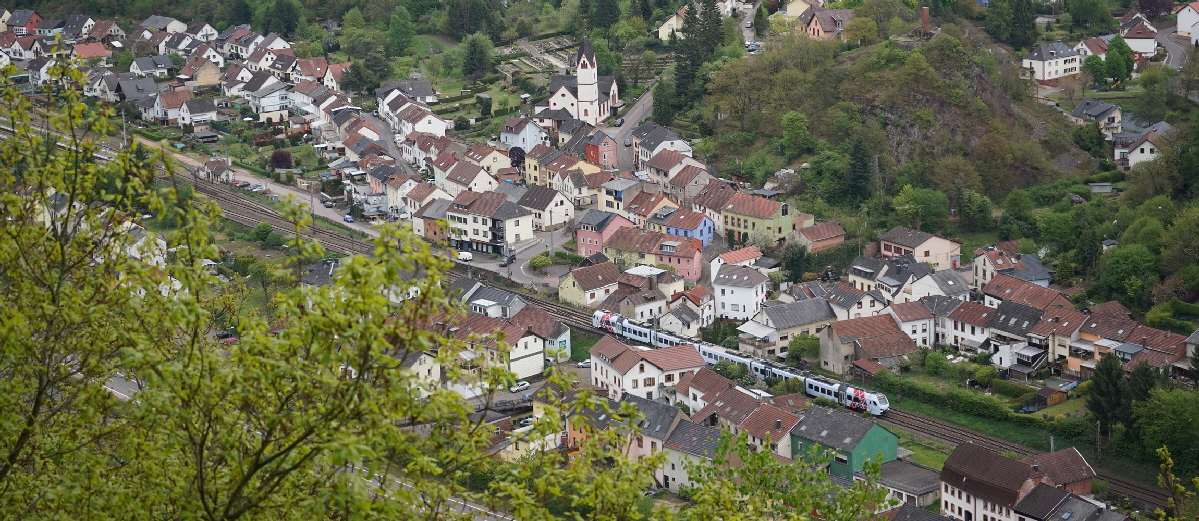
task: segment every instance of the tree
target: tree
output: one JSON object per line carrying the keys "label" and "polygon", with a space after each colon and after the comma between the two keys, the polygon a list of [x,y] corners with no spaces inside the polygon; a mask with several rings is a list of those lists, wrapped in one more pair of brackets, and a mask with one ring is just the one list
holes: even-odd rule
{"label": "tree", "polygon": [[388,44],[387,48],[390,56],[399,56],[406,55],[416,34],[415,28],[411,16],[406,8],[402,5],[396,7],[391,16],[387,36]]}
{"label": "tree", "polygon": [[1131,49],[1121,35],[1117,35],[1109,42],[1105,60],[1106,76],[1111,78],[1116,81],[1124,81],[1130,77],[1134,67],[1135,61]]}
{"label": "tree", "polygon": [[945,356],[938,351],[929,351],[925,356],[923,367],[923,371],[928,374],[936,376],[944,374],[949,369],[949,364]]}
{"label": "tree", "polygon": [[1167,449],[1169,454],[1173,454],[1179,473],[1185,475],[1194,475],[1199,468],[1199,445],[1194,443],[1195,422],[1199,422],[1199,402],[1193,392],[1180,389],[1157,389],[1152,391],[1149,399],[1135,404],[1133,410],[1138,433],[1145,448],[1157,447]]}
{"label": "tree", "polygon": [[941,192],[924,188],[916,189],[909,184],[904,186],[893,199],[893,207],[904,222],[918,229],[938,230],[948,216],[949,210],[948,198]]}
{"label": "tree", "polygon": [[342,86],[346,91],[359,92],[367,92],[372,91],[379,86],[380,80],[376,70],[371,68],[364,62],[355,62],[343,73]]}
{"label": "tree", "polygon": [[1162,376],[1158,369],[1142,361],[1141,363],[1137,364],[1129,375],[1128,386],[1128,396],[1131,404],[1135,404],[1149,399],[1152,391],[1158,386]]}
{"label": "tree", "polygon": [[268,166],[273,169],[287,169],[292,168],[293,164],[292,154],[286,150],[280,149],[274,151],[268,161]]}
{"label": "tree", "polygon": [[1093,123],[1077,127],[1072,132],[1072,139],[1082,150],[1086,151],[1096,158],[1108,158],[1106,141],[1098,122],[1091,122]]}
{"label": "tree", "polygon": [[266,17],[265,32],[275,32],[285,36],[293,34],[300,23],[300,16],[298,7],[294,4],[292,0],[275,0],[271,6]]}
{"label": "tree", "polygon": [[231,0],[228,5],[227,13],[230,25],[238,25],[250,23],[252,19],[252,13],[246,0]]}
{"label": "tree", "polygon": [[490,72],[494,64],[493,46],[491,41],[484,33],[475,33],[464,38],[461,44],[463,51],[463,74],[468,76],[475,75],[482,75]]}
{"label": "tree", "polygon": [[641,17],[648,22],[652,19],[653,13],[653,8],[651,4],[650,0],[639,0],[638,4]]}
{"label": "tree", "polygon": [[995,223],[992,214],[992,204],[989,198],[972,190],[962,190],[957,203],[957,209],[961,219],[961,224],[969,231],[983,231],[991,229]]}
{"label": "tree", "polygon": [[480,115],[486,117],[492,115],[493,99],[490,95],[484,94],[478,94],[476,97],[476,104],[480,112]]}
{"label": "tree", "polygon": [[1146,277],[1153,277],[1151,284],[1156,282],[1157,272],[1159,263],[1155,255],[1143,245],[1138,244],[1123,245],[1107,253],[1104,257],[1100,269],[1100,274],[1103,281],[1116,295],[1131,297],[1135,296],[1138,291],[1148,289],[1147,285],[1143,282]]}
{"label": "tree", "polygon": [[810,140],[809,124],[807,118],[804,114],[794,111],[790,111],[782,117],[781,122],[784,144],[786,148],[786,157],[788,161],[793,160],[809,148]]}
{"label": "tree", "polygon": [[1199,207],[1192,206],[1183,210],[1176,215],[1162,242],[1167,246],[1163,251],[1163,267],[1167,273],[1173,273],[1194,262],[1199,258],[1199,235],[1193,232],[1199,229]]}
{"label": "tree", "polygon": [[361,11],[358,7],[353,7],[343,15],[342,22],[343,30],[348,29],[365,29],[367,25],[366,21]]}
{"label": "tree", "polygon": [[1069,11],[1072,23],[1076,26],[1086,28],[1093,32],[1098,32],[1107,30],[1114,26],[1114,21],[1108,10],[1107,3],[1102,0],[1074,0],[1069,3]]}
{"label": "tree", "polygon": [[1006,215],[1021,221],[1031,221],[1031,212],[1034,207],[1033,201],[1023,189],[1016,189],[1009,193],[1003,204],[1003,209]]}
{"label": "tree", "polygon": [[1133,102],[1129,107],[1133,120],[1142,125],[1149,125],[1164,119],[1168,111],[1168,102],[1171,95],[1171,86],[1174,79],[1178,74],[1174,67],[1150,66],[1141,72],[1138,81],[1143,90],[1134,98]]}
{"label": "tree", "polygon": [[135,58],[134,54],[126,49],[116,54],[114,61],[116,70],[123,71],[128,71]]}
{"label": "tree", "polygon": [[620,7],[617,0],[595,0],[594,11],[591,21],[593,27],[604,29],[609,29],[619,21],[621,17]]}
{"label": "tree", "polygon": [[1115,354],[1110,352],[1104,354],[1097,365],[1086,402],[1088,410],[1093,414],[1102,427],[1109,428],[1126,417],[1127,405],[1126,385],[1124,379],[1123,364]]}
{"label": "tree", "polygon": [[984,365],[977,369],[974,375],[974,379],[984,388],[988,388],[993,380],[998,379],[998,369],[992,365]]}
{"label": "tree", "polygon": [[754,21],[754,25],[755,35],[759,37],[766,35],[769,29],[769,15],[764,3],[761,3],[755,12]]}
{"label": "tree", "polygon": [[876,23],[870,18],[859,18],[855,17],[844,30],[845,36],[849,42],[861,45],[868,45],[877,41],[878,27]]}
{"label": "tree", "polygon": [[651,110],[651,119],[660,125],[665,126],[670,126],[673,122],[675,116],[674,101],[674,83],[666,79],[661,79],[654,87],[652,92],[653,96],[653,102]]}
{"label": "tree", "polygon": [[1099,82],[1105,82],[1107,78],[1107,69],[1103,59],[1096,54],[1089,54],[1082,64],[1082,70],[1090,74],[1094,81]]}
{"label": "tree", "polygon": [[1010,0],[1012,13],[1011,32],[1009,43],[1018,48],[1029,48],[1036,43],[1038,36],[1038,30],[1036,24],[1036,10],[1031,0]]}
{"label": "tree", "polygon": [[1012,34],[1012,8],[1008,0],[993,0],[990,5],[986,13],[986,31],[997,40],[1005,42],[1009,42]]}
{"label": "tree", "polygon": [[797,334],[788,342],[787,363],[794,367],[798,367],[802,359],[813,359],[818,357],[820,348],[818,337],[812,335],[802,334]]}
{"label": "tree", "polygon": [[855,205],[869,198],[873,192],[873,172],[871,158],[863,137],[859,134],[852,142],[849,153],[849,165],[843,189],[844,199],[848,204]]}

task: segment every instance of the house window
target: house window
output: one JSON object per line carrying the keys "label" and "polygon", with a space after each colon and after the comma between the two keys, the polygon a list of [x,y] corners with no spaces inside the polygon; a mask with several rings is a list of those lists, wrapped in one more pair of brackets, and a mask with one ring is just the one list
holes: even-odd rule
{"label": "house window", "polygon": [[930,251],[926,250],[924,252],[924,257],[930,257]]}
{"label": "house window", "polygon": [[858,310],[863,308],[863,303],[859,301],[856,306]]}
{"label": "house window", "polygon": [[637,439],[637,444],[639,448],[643,448],[644,447],[643,442],[643,438],[640,436],[638,436]]}
{"label": "house window", "polygon": [[632,388],[638,388],[638,384],[639,384],[638,380],[634,379],[633,381],[632,379]]}
{"label": "house window", "polygon": [[674,382],[674,374],[666,374],[664,378],[666,383],[670,383]]}
{"label": "house window", "polygon": [[640,373],[644,373],[645,371],[645,364],[643,363],[642,362],[639,366],[639,371]]}
{"label": "house window", "polygon": [[643,383],[645,387],[650,387],[654,385],[655,385],[655,378],[650,377],[652,378],[646,378]]}

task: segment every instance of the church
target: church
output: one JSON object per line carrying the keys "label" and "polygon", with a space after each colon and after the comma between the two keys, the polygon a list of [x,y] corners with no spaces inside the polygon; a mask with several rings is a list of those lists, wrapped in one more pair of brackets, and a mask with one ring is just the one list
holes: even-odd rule
{"label": "church", "polygon": [[576,75],[556,75],[552,78],[548,89],[549,97],[537,105],[538,112],[535,118],[544,118],[554,119],[553,114],[560,114],[563,110],[571,117],[595,126],[612,114],[613,109],[618,103],[618,87],[613,76],[598,76],[598,71],[594,48],[588,38],[584,37],[579,49],[576,60]]}

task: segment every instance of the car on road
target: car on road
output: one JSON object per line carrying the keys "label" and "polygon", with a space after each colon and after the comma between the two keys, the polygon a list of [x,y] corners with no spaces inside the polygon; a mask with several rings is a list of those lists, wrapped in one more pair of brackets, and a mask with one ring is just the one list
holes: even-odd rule
{"label": "car on road", "polygon": [[590,368],[591,366],[591,361],[589,360],[584,360],[577,363],[577,367],[582,368]]}
{"label": "car on road", "polygon": [[510,392],[516,393],[522,391],[529,389],[531,385],[528,381],[522,381],[509,388]]}
{"label": "car on road", "polygon": [[624,146],[628,147],[631,146],[632,143],[630,138],[626,138],[624,141]]}
{"label": "car on road", "polygon": [[343,220],[348,223],[352,223],[355,222],[354,218],[350,215],[345,215],[344,217],[343,215]]}
{"label": "car on road", "polygon": [[231,182],[232,185],[239,188],[245,188],[250,186],[250,183],[248,181],[236,180]]}
{"label": "car on road", "polygon": [[625,121],[624,118],[618,118],[614,123],[615,128],[616,127],[622,127]]}
{"label": "car on road", "polygon": [[747,28],[752,28],[753,26],[753,21],[751,20],[747,20],[745,26]]}
{"label": "car on road", "polygon": [[461,251],[457,253],[457,260],[465,262],[471,262],[473,259],[473,255],[471,252]]}
{"label": "car on road", "polygon": [[221,340],[229,338],[235,335],[233,329],[224,329],[216,332],[215,337],[216,339]]}
{"label": "car on road", "polygon": [[499,262],[499,267],[506,267],[510,265],[515,264],[516,260],[516,255],[510,255]]}
{"label": "car on road", "polygon": [[332,208],[336,205],[335,204],[332,200],[325,200],[322,205],[326,208]]}

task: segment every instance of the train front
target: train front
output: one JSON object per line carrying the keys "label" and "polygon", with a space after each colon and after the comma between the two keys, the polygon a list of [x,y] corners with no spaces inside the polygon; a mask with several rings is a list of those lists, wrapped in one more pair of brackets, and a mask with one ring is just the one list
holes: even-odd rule
{"label": "train front", "polygon": [[889,409],[889,403],[888,399],[884,394],[880,393],[876,393],[877,406],[878,410],[873,414],[880,415],[886,413]]}

